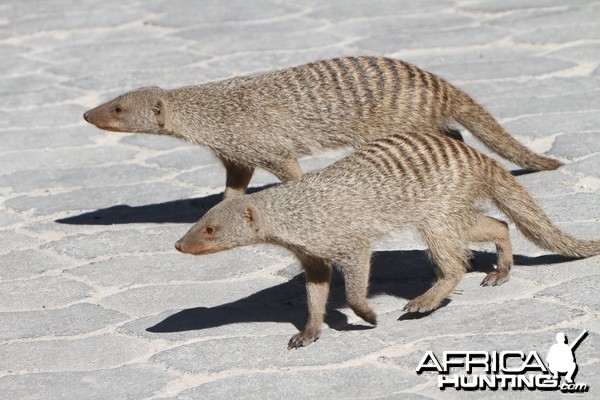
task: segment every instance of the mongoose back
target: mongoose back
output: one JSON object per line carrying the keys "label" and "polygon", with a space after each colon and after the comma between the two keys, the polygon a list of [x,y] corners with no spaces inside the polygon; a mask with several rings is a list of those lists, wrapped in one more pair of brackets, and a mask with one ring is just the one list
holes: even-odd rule
{"label": "mongoose back", "polygon": [[585,257],[600,253],[600,240],[587,241],[574,238],[560,231],[548,218],[532,198],[513,176],[496,162],[454,139],[426,134],[399,134],[378,139],[321,171],[308,173],[296,180],[249,195],[233,197],[225,200],[210,210],[175,245],[183,253],[204,254],[261,242],[274,243],[288,248],[298,256],[306,272],[309,315],[308,321],[303,331],[292,337],[288,346],[294,348],[307,345],[318,338],[324,316],[332,265],[337,265],[344,274],[348,306],[359,316],[372,324],[376,324],[376,315],[366,301],[372,244],[374,240],[408,225],[415,226],[428,246],[431,257],[439,269],[438,280],[428,291],[407,303],[405,310],[412,312],[426,312],[437,308],[456,286],[468,269],[468,242],[493,242],[497,249],[497,269],[486,276],[482,285],[498,285],[508,280],[513,258],[507,224],[482,214],[477,207],[482,201],[490,200],[515,223],[518,229],[530,240],[544,249],[568,256]]}
{"label": "mongoose back", "polygon": [[510,136],[486,110],[465,93],[441,78],[402,61],[379,57],[343,57],[311,63],[254,77],[238,77],[223,81],[168,90],[150,86],[130,92],[84,113],[85,120],[101,129],[115,131],[171,135],[208,147],[219,157],[227,171],[225,197],[244,193],[256,167],[264,168],[283,181],[295,179],[302,174],[297,158],[325,149],[346,146],[357,147],[374,139],[398,132],[428,132],[461,138],[460,133],[449,126],[454,121],[462,125],[489,148],[503,157],[529,170],[543,170],[554,169],[561,165],[558,161],[533,153]]}

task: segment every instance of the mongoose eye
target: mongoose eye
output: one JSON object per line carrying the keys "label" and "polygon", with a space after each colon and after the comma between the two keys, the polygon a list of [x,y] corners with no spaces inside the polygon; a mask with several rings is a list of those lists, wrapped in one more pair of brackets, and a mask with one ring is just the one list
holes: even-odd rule
{"label": "mongoose eye", "polygon": [[113,111],[116,113],[120,113],[122,112],[122,108],[117,106]]}
{"label": "mongoose eye", "polygon": [[215,229],[215,228],[211,226],[207,226],[205,230],[208,235],[212,235],[214,233]]}

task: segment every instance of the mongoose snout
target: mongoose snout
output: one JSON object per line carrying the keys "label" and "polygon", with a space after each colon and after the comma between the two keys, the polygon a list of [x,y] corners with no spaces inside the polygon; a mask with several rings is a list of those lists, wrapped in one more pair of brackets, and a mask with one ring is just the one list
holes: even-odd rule
{"label": "mongoose snout", "polygon": [[213,253],[234,247],[227,235],[223,235],[223,230],[219,224],[219,226],[209,223],[204,224],[197,224],[192,227],[187,234],[175,243],[175,248],[180,252],[185,254],[200,255]]}
{"label": "mongoose snout", "polygon": [[219,249],[212,248],[207,246],[200,242],[193,243],[188,237],[187,241],[182,239],[175,244],[175,249],[184,254],[201,255],[213,253],[219,251]]}
{"label": "mongoose snout", "polygon": [[183,238],[179,240],[179,241],[175,243],[175,248],[180,252],[186,254],[199,255],[212,253],[217,251],[216,249],[212,249],[206,246],[199,240],[194,241],[194,238],[187,237],[189,238]]}
{"label": "mongoose snout", "polygon": [[105,116],[102,112],[103,110],[97,108],[90,110],[86,111],[83,115],[84,120],[100,129],[111,131],[124,131],[124,129],[118,129],[115,122],[112,118]]}

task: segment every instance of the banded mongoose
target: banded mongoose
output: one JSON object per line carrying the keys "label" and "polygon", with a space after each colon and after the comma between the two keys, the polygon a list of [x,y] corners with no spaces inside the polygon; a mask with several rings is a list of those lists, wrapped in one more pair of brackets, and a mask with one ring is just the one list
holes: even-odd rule
{"label": "banded mongoose", "polygon": [[208,211],[174,246],[182,253],[204,254],[262,242],[277,244],[291,250],[299,258],[306,273],[309,320],[304,329],[290,339],[288,347],[295,348],[308,345],[319,337],[324,316],[332,265],[338,266],[344,276],[347,302],[355,313],[369,323],[376,324],[376,315],[367,302],[367,290],[373,241],[404,226],[415,226],[429,248],[429,253],[439,270],[437,281],[428,291],[407,303],[404,309],[410,312],[425,312],[435,309],[451,293],[468,269],[469,252],[467,246],[469,242],[494,242],[497,250],[497,269],[487,275],[481,285],[498,285],[507,281],[513,261],[508,224],[482,214],[477,207],[482,201],[490,200],[511,219],[525,236],[543,249],[574,257],[586,257],[600,253],[600,240],[587,241],[574,238],[560,231],[548,218],[533,199],[511,174],[494,161],[459,141],[439,135],[419,134],[399,134],[378,139],[321,171],[310,172],[296,180],[252,194],[228,198]]}
{"label": "banded mongoose", "polygon": [[244,193],[256,167],[266,169],[283,181],[295,179],[302,174],[297,158],[325,149],[346,146],[357,147],[374,139],[398,132],[428,132],[461,138],[460,133],[449,126],[454,121],[462,125],[494,152],[528,170],[542,170],[555,169],[561,165],[558,161],[533,153],[510,136],[486,110],[465,93],[441,78],[405,62],[381,57],[343,57],[311,63],[254,77],[238,77],[218,82],[167,90],[156,87],[146,87],[122,95],[85,113],[85,120],[103,130],[170,135],[210,148],[223,163],[227,171],[225,197]]}

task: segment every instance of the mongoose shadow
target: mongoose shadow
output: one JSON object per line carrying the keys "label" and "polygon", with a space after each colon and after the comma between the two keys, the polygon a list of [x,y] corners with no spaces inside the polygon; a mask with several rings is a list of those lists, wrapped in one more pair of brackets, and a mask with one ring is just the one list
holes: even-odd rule
{"label": "mongoose shadow", "polygon": [[[222,200],[223,194],[219,193],[202,197],[176,200],[167,202],[144,205],[140,206],[118,205],[80,214],[70,217],[58,219],[54,222],[65,224],[78,225],[106,225],[140,223],[195,223],[211,208]],[[273,186],[277,184],[270,184],[262,186],[249,188],[247,193],[254,193]]]}
{"label": "mongoose shadow", "polygon": [[[108,225],[138,223],[195,223],[211,208],[221,201],[223,194],[219,193],[203,197],[177,200],[140,206],[117,205],[65,218],[58,219],[54,222],[65,224],[76,225]],[[276,185],[277,183],[248,188],[247,193],[255,193]],[[522,169],[510,171],[515,177],[535,172]]]}
{"label": "mongoose shadow", "polygon": [[[285,283],[274,286],[233,302],[213,307],[199,307],[182,310],[147,328],[148,333],[167,333],[208,329],[230,324],[240,323],[263,322],[291,323],[299,330],[303,328],[306,320],[306,294],[304,274],[300,273]],[[435,276],[433,266],[425,250],[407,250],[405,251],[378,251],[373,254],[369,293],[369,297],[385,294],[404,299],[412,299],[426,292],[432,285]],[[325,322],[329,327],[341,331],[371,329],[369,324],[349,324],[347,316],[338,310],[346,305],[342,275],[337,271],[333,275]],[[556,255],[547,255],[532,257],[515,255],[515,264],[532,266],[566,262],[573,258]],[[473,255],[471,272],[492,272],[496,257],[494,253],[475,251]],[[399,320],[423,318],[432,313],[411,313],[401,311],[403,303],[399,300],[398,307]],[[449,304],[448,299],[442,306]]]}

